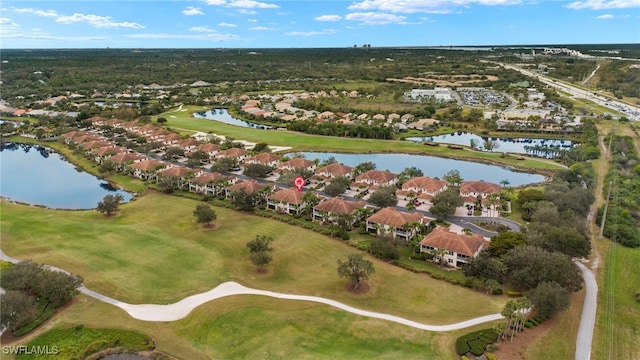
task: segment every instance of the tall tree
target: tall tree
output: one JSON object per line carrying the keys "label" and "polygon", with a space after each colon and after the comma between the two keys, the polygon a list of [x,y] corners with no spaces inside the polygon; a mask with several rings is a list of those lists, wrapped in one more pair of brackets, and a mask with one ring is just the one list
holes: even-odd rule
{"label": "tall tree", "polygon": [[370,275],[374,273],[375,269],[372,262],[364,258],[363,254],[352,253],[348,255],[347,260],[340,259],[337,261],[338,265],[337,272],[340,277],[350,280],[354,289],[358,288],[360,281],[368,279]]}
{"label": "tall tree", "polygon": [[451,186],[460,186],[460,185],[463,180],[458,170],[452,170],[443,175],[443,179]]}
{"label": "tall tree", "polygon": [[398,202],[397,198],[395,194],[395,186],[381,186],[375,191],[371,194],[368,201],[377,206],[382,208],[387,207],[396,206]]}
{"label": "tall tree", "polygon": [[271,253],[274,249],[269,245],[273,242],[273,238],[265,235],[256,235],[256,239],[249,241],[246,245],[250,254],[250,259],[258,269],[260,271],[264,271],[266,266],[273,260]]}
{"label": "tall tree", "polygon": [[119,194],[114,195],[106,195],[97,205],[96,209],[98,212],[106,214],[108,216],[117,211],[118,211],[120,202],[123,200],[123,196]]}
{"label": "tall tree", "polygon": [[566,289],[557,283],[552,281],[550,282],[542,282],[535,288],[529,294],[531,301],[538,311],[538,314],[544,318],[551,318],[558,312],[562,311],[568,308],[569,304],[569,295]]}
{"label": "tall tree", "polygon": [[454,214],[457,207],[462,206],[464,202],[460,195],[459,188],[449,188],[442,192],[441,192],[432,198],[432,206],[429,211],[434,215],[443,217]]}
{"label": "tall tree", "polygon": [[370,170],[374,170],[377,166],[372,162],[363,162],[355,166],[353,173],[354,177],[355,177],[366,172]]}
{"label": "tall tree", "polygon": [[212,221],[216,220],[217,216],[214,210],[208,205],[202,204],[198,204],[193,213],[196,219],[199,224],[205,224],[206,227],[210,227]]}

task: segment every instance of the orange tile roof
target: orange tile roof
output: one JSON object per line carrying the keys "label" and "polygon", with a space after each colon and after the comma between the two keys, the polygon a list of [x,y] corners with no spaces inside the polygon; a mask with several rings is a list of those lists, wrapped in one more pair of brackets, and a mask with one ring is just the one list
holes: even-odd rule
{"label": "orange tile roof", "polygon": [[415,212],[411,213],[405,212],[400,211],[392,207],[387,207],[380,210],[368,218],[367,217],[367,221],[392,226],[399,228],[408,223],[415,222],[419,222],[423,217],[422,213]]}
{"label": "orange tile roof", "polygon": [[269,199],[276,200],[280,202],[291,204],[300,204],[305,193],[295,190],[297,189],[287,188],[288,189],[283,189],[276,192],[269,196]]}
{"label": "orange tile roof", "polygon": [[283,168],[308,168],[314,165],[315,164],[313,161],[309,160],[299,157],[297,157],[285,162],[281,163],[280,167]]}
{"label": "orange tile roof", "polygon": [[154,170],[161,165],[164,167],[166,164],[158,160],[152,159],[148,159],[132,164],[131,167],[132,167],[139,170],[146,171]]}
{"label": "orange tile roof", "polygon": [[193,173],[193,170],[183,166],[175,166],[168,168],[161,171],[159,172],[164,176],[178,177],[183,178],[187,176],[191,173]]}
{"label": "orange tile roof", "polygon": [[255,162],[261,164],[267,164],[277,160],[281,159],[281,156],[275,154],[267,153],[262,153],[249,157],[245,159],[245,163],[250,162],[248,163]]}
{"label": "orange tile roof", "polygon": [[211,143],[204,143],[206,144],[201,144],[201,145],[196,148],[207,153],[220,150],[220,145],[215,144]]}
{"label": "orange tile roof", "polygon": [[356,181],[361,182],[365,180],[369,180],[374,181],[380,183],[387,183],[396,178],[396,174],[386,171],[374,170],[370,170],[356,177]]}
{"label": "orange tile roof", "polygon": [[343,165],[344,164],[333,163],[316,170],[315,174],[326,173],[330,174],[333,176],[344,176],[353,172],[354,168],[349,166]]}
{"label": "orange tile roof", "polygon": [[460,191],[462,193],[473,193],[473,192],[481,194],[488,194],[499,193],[502,187],[498,184],[481,181],[465,181],[461,184]]}
{"label": "orange tile roof", "polygon": [[214,183],[218,182],[219,181],[230,180],[234,178],[231,176],[225,176],[218,172],[206,172],[192,179],[193,182],[196,182],[201,184]]}
{"label": "orange tile roof", "polygon": [[420,244],[422,245],[431,246],[440,249],[444,249],[469,256],[473,256],[480,248],[484,244],[485,240],[482,236],[477,234],[469,235],[459,234],[451,232],[446,228],[438,227],[424,237]]}
{"label": "orange tile roof", "polygon": [[247,151],[243,149],[235,148],[231,148],[226,150],[218,152],[217,156],[220,157],[227,157],[236,158],[247,155]]}
{"label": "orange tile roof", "polygon": [[428,177],[415,177],[405,182],[402,186],[403,189],[416,188],[420,189],[424,189],[426,192],[433,193],[440,191],[443,188],[447,186],[447,182],[442,180],[438,180]]}
{"label": "orange tile roof", "polygon": [[313,208],[319,210],[329,213],[348,214],[352,214],[356,209],[365,207],[368,203],[365,201],[353,201],[345,200],[339,197],[334,197],[322,202]]}
{"label": "orange tile roof", "polygon": [[246,181],[242,181],[228,187],[226,188],[230,191],[244,191],[247,193],[253,193],[262,189],[271,185],[267,184],[259,183],[257,181],[253,180],[248,180]]}
{"label": "orange tile roof", "polygon": [[135,153],[130,153],[126,152],[124,153],[120,153],[116,155],[110,156],[107,160],[118,163],[125,163],[131,161],[140,160],[145,158],[143,155]]}

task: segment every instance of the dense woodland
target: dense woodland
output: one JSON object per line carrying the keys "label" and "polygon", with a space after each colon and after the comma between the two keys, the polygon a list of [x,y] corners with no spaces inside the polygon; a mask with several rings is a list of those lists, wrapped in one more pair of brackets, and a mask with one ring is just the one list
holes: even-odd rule
{"label": "dense woodland", "polygon": [[[349,82],[352,89],[367,92],[390,93],[396,97],[413,85],[402,83],[388,83],[387,78],[402,79],[406,77],[428,77],[432,75],[496,75],[500,80],[492,82],[485,79],[472,86],[490,86],[499,90],[507,89],[511,83],[526,80],[522,75],[491,65],[490,61],[514,61],[513,49],[496,49],[492,51],[459,51],[443,49],[401,48],[323,48],[319,49],[170,49],[17,50],[4,50],[0,56],[2,61],[2,98],[11,102],[16,101],[16,96],[39,99],[64,94],[67,90],[89,96],[94,92],[116,92],[142,84],[158,84],[166,86],[204,81],[217,85],[201,91],[222,92],[297,89],[308,91],[323,90]],[[582,79],[596,66],[594,61],[550,57],[539,60],[553,65],[558,77]],[[638,68],[621,72],[624,78],[617,78],[607,73],[601,81],[605,87],[627,96],[633,96],[639,87],[625,84],[636,84]],[[378,82],[388,87],[367,88],[358,82]]]}

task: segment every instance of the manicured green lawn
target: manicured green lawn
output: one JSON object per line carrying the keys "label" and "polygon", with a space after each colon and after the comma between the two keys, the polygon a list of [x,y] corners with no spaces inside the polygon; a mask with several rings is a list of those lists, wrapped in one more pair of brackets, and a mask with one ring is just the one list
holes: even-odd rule
{"label": "manicured green lawn", "polygon": [[[608,358],[626,360],[637,359],[640,352],[640,304],[635,299],[634,294],[640,291],[640,248],[631,249],[614,243],[610,248],[607,240],[602,240],[603,244],[599,244],[600,254],[605,262],[606,268],[599,274],[598,309],[596,321],[596,329],[592,351],[593,359],[604,359]],[[608,297],[612,292],[613,298]]]}
{"label": "manicured green lawn", "polygon": [[[436,324],[449,323],[500,311],[503,300],[407,271],[375,259],[376,274],[370,280],[373,289],[366,295],[352,295],[343,291],[344,281],[336,275],[336,260],[355,250],[344,243],[295,226],[223,208],[215,208],[218,215],[214,229],[207,230],[196,224],[192,213],[198,201],[152,193],[123,206],[121,212],[114,217],[106,217],[94,211],[58,211],[6,203],[0,208],[2,248],[8,255],[58,266],[84,277],[87,287],[127,302],[170,303],[193,294],[206,291],[225,281],[234,280],[251,287],[274,291],[327,297],[369,310],[391,313],[419,321]],[[263,234],[275,237],[274,262],[268,275],[258,275],[249,260],[245,244],[257,234]]]}
{"label": "manicured green lawn", "polygon": [[189,114],[207,109],[202,107],[187,106],[182,109],[187,111],[173,111],[160,115],[168,120],[166,125],[176,130],[198,131],[223,135],[233,138],[257,142],[265,142],[272,145],[293,147],[292,151],[324,151],[362,153],[371,152],[383,153],[390,152],[445,156],[481,161],[491,161],[504,164],[543,170],[555,170],[563,167],[551,161],[527,158],[520,160],[513,158],[501,158],[500,154],[466,150],[451,150],[444,146],[426,146],[407,141],[363,139],[310,135],[296,132],[273,130],[262,130],[229,125],[215,121],[194,118]]}
{"label": "manicured green lawn", "polygon": [[[380,320],[362,317],[343,312],[324,305],[305,302],[280,300],[256,296],[228,297],[199,307],[185,319],[169,323],[144,322],[133,319],[120,309],[80,295],[79,301],[55,317],[53,325],[57,328],[73,327],[79,324],[89,327],[95,327],[133,330],[147,335],[155,340],[157,350],[180,359],[261,359],[265,358],[284,359],[360,359],[371,358],[394,359],[455,359],[451,342],[456,336],[449,333],[432,333]],[[21,343],[25,344],[46,330],[42,328]]]}

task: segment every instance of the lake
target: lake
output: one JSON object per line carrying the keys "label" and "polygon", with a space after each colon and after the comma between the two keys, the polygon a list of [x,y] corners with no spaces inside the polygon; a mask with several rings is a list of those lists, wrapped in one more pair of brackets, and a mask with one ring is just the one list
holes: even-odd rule
{"label": "lake", "polygon": [[378,170],[388,170],[396,174],[408,167],[415,167],[421,170],[425,176],[442,178],[444,174],[452,170],[458,170],[463,180],[481,180],[498,184],[502,180],[508,180],[511,186],[519,186],[542,182],[546,179],[543,175],[518,172],[505,167],[468,161],[421,155],[403,154],[356,154],[309,152],[300,152],[304,157],[311,160],[316,158],[323,162],[332,156],[339,162],[349,166],[355,166],[365,161],[373,162]]}
{"label": "lake", "polygon": [[88,173],[79,170],[52,149],[42,146],[11,143],[6,143],[0,149],[0,196],[19,202],[24,203],[62,209],[94,209],[106,194],[119,194],[123,196],[123,202],[131,201],[132,195],[124,191],[115,189],[108,183]]}
{"label": "lake", "polygon": [[193,113],[194,118],[204,119],[217,121],[228,124],[233,125],[252,128],[261,129],[271,129],[274,127],[254,123],[239,119],[232,116],[228,113],[227,109],[213,109],[208,111],[199,113]]}
{"label": "lake", "polygon": [[[476,147],[480,150],[485,150],[484,144],[486,140],[491,140],[495,145],[494,152],[506,152],[526,154],[534,154],[529,150],[535,147],[542,147],[569,150],[574,146],[573,142],[569,140],[553,139],[525,138],[496,138],[482,137],[473,133],[461,132],[436,136],[412,137],[407,138],[406,140],[420,143],[425,142],[443,143],[448,144],[460,145],[469,147],[472,140],[476,142]],[[556,155],[550,152],[546,157],[551,158]]]}

